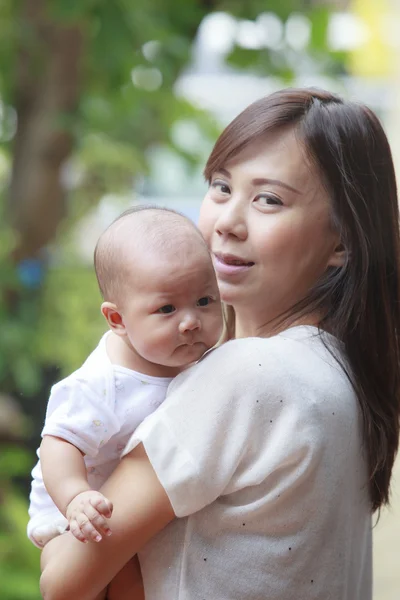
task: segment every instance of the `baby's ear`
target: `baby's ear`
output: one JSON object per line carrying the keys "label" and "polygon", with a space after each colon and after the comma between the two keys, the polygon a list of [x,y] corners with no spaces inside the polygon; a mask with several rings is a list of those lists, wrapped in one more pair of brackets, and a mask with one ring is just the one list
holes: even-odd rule
{"label": "baby's ear", "polygon": [[107,322],[111,330],[118,335],[125,335],[125,327],[122,316],[117,307],[114,303],[108,302],[103,302],[101,306],[101,311]]}

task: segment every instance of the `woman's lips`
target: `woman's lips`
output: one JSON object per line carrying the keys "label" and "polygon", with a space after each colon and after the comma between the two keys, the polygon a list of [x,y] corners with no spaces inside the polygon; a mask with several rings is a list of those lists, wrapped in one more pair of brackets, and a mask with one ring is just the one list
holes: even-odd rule
{"label": "woman's lips", "polygon": [[[231,275],[242,273],[250,269],[254,264],[253,262],[247,262],[237,257],[229,255],[229,256],[218,254],[214,254],[214,263],[215,271],[220,274]],[[241,264],[234,264],[235,262]]]}

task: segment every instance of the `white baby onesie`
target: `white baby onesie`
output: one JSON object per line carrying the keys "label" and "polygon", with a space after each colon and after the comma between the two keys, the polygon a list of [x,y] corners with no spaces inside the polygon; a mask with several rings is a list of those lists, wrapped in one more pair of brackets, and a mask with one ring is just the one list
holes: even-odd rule
{"label": "white baby onesie", "polygon": [[[105,334],[97,347],[80,368],[69,376],[53,386],[49,399],[42,436],[49,435],[59,437],[71,443],[84,453],[89,483],[93,489],[99,489],[118,464],[122,451],[136,427],[163,402],[171,379],[145,375],[111,363],[106,352],[106,338],[108,334]],[[38,449],[39,460],[33,469],[29,513],[30,518],[27,529],[28,536],[35,545],[41,548],[52,538],[66,530],[68,522],[55,505],[46,490],[43,480]]]}

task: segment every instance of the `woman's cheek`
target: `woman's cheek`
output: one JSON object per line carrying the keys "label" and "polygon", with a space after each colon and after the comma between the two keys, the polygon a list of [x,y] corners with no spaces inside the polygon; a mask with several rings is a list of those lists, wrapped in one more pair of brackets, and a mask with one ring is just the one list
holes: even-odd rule
{"label": "woman's cheek", "polygon": [[202,234],[208,245],[210,245],[212,234],[214,228],[213,225],[215,220],[213,217],[212,204],[207,195],[203,201],[200,209],[200,213],[199,217],[198,226]]}

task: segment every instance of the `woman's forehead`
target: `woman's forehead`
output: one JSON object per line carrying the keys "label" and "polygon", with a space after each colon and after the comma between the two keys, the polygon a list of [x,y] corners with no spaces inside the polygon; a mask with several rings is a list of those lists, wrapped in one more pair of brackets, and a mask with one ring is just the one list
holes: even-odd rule
{"label": "woman's forehead", "polygon": [[251,142],[223,166],[229,173],[242,175],[247,178],[281,178],[288,179],[293,183],[304,186],[314,180],[314,184],[320,179],[305,150],[304,146],[293,128],[285,128],[268,133]]}
{"label": "woman's forehead", "polygon": [[289,153],[290,161],[303,162],[305,157],[305,153],[297,138],[293,129],[285,129],[283,130],[277,130],[263,135],[251,141],[231,159],[226,162],[226,168],[233,167],[244,163],[248,163],[256,160],[260,157],[267,157],[271,160],[274,160],[275,156],[280,158],[284,154]]}

